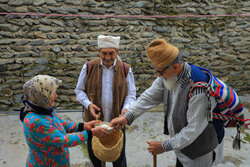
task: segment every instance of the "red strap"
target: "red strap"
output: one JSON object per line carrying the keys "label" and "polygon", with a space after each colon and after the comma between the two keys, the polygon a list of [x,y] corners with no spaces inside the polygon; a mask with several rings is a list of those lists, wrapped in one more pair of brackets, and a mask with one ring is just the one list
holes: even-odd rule
{"label": "red strap", "polygon": [[122,62],[124,74],[126,79],[127,76],[127,72],[126,67],[124,62]]}
{"label": "red strap", "polygon": [[89,65],[90,61],[87,61],[86,67],[87,65],[86,74],[88,74],[89,69]]}

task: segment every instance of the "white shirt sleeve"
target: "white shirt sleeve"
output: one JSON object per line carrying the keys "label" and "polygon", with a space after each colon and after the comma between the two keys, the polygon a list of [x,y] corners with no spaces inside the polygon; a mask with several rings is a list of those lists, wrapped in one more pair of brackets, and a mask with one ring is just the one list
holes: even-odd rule
{"label": "white shirt sleeve", "polygon": [[131,68],[129,68],[129,71],[127,75],[126,80],[128,91],[128,93],[126,97],[123,105],[123,109],[127,108],[125,109],[128,109],[129,106],[135,101],[136,101],[136,90],[134,78],[133,73]]}
{"label": "white shirt sleeve", "polygon": [[92,103],[89,99],[85,91],[85,86],[87,77],[86,72],[86,64],[84,64],[80,74],[78,80],[75,90],[74,90],[76,94],[76,98],[80,103],[84,105],[84,107],[88,109],[89,104],[93,104]]}
{"label": "white shirt sleeve", "polygon": [[150,88],[149,88],[138,98],[136,102],[132,103],[132,104],[128,109],[128,110],[124,115],[128,120],[128,124],[130,124],[138,117],[143,113],[148,110],[158,105],[163,102],[164,88],[164,86],[161,78],[157,77],[157,78],[153,83]]}

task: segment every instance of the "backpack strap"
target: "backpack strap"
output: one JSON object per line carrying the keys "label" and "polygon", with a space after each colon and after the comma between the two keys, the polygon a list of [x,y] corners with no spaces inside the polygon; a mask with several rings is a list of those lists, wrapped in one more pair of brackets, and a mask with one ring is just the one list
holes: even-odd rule
{"label": "backpack strap", "polygon": [[88,74],[90,66],[90,61],[88,60],[86,64],[86,74]]}
{"label": "backpack strap", "polygon": [[126,78],[128,73],[126,67],[125,62],[122,62],[123,70],[125,78]]}

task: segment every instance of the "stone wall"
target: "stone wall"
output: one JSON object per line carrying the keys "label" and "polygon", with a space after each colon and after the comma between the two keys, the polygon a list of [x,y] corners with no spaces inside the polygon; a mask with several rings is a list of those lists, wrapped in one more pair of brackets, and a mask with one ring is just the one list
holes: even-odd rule
{"label": "stone wall", "polygon": [[[156,77],[154,69],[145,56],[145,45],[155,38],[164,38],[169,42],[177,46],[183,54],[185,60],[212,70],[214,74],[222,79],[240,93],[249,93],[250,83],[250,49],[250,17],[212,17],[190,18],[120,18],[50,16],[0,15],[0,110],[12,110],[17,109],[21,106],[22,86],[25,81],[38,74],[46,74],[54,76],[63,80],[63,86],[58,90],[59,96],[57,103],[57,109],[76,108],[81,106],[75,99],[74,89],[83,63],[88,59],[93,59],[98,56],[96,39],[99,34],[121,36],[120,53],[121,58],[132,65],[137,87],[138,96],[148,87]],[[31,13],[75,15],[182,15],[192,14],[197,15],[242,14],[250,13],[250,4],[248,0],[153,0],[140,1],[136,0],[73,0],[0,0],[0,13]]]}

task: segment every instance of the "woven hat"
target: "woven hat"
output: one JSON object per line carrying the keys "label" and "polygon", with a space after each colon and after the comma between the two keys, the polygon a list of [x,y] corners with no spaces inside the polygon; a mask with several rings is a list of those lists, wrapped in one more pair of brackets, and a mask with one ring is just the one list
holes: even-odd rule
{"label": "woven hat", "polygon": [[174,46],[169,44],[163,39],[157,39],[150,42],[146,49],[146,54],[147,56],[150,60],[154,66],[157,66],[161,68],[165,68],[167,66],[172,62],[174,61],[177,56],[179,52],[178,48]]}
{"label": "woven hat", "polygon": [[109,134],[105,136],[98,138],[94,136],[93,135],[92,142],[92,146],[93,152],[96,157],[102,161],[107,162],[113,162],[117,160],[120,157],[121,151],[123,147],[123,132],[120,130],[114,130]]}

